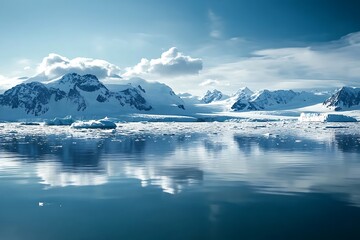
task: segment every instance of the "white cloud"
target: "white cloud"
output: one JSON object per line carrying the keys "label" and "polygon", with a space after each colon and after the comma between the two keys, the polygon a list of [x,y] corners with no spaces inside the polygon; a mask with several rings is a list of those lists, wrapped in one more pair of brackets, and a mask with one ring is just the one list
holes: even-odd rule
{"label": "white cloud", "polygon": [[204,86],[202,87],[207,86],[219,85],[220,82],[218,80],[208,79],[204,81],[199,84],[199,86]]}
{"label": "white cloud", "polygon": [[239,59],[226,63],[221,63],[210,68],[204,69],[200,77],[205,81],[207,79],[217,79],[218,83],[225,82],[231,82],[231,87],[222,89],[232,93],[237,88],[245,86],[255,89],[262,89],[267,88],[271,89],[288,88],[315,88],[339,87],[345,85],[360,86],[360,32],[350,34],[337,41],[331,42],[316,46],[289,48],[266,49],[256,51],[249,57]]}
{"label": "white cloud", "polygon": [[[58,54],[52,53],[42,59],[41,63],[37,65],[35,74],[28,78],[22,76],[26,75],[24,71],[34,71],[35,69],[29,66],[22,67],[23,72],[19,72],[15,75],[22,77],[13,77],[11,81],[7,79],[6,84],[3,79],[0,83],[0,89],[7,89],[19,83],[36,81],[45,82],[60,77],[66,73],[93,74],[109,83],[116,83],[122,74],[125,77],[140,76],[150,80],[158,80],[166,83],[172,85],[172,83],[167,82],[167,78],[170,76],[172,80],[185,77],[197,75],[203,66],[202,60],[199,58],[194,58],[185,55],[173,47],[161,54],[160,58],[148,60],[144,58],[136,66],[127,68],[125,71],[121,71],[119,67],[106,61],[97,59],[79,57],[72,59],[62,56]],[[29,63],[29,61],[22,61],[21,64]]]}
{"label": "white cloud", "polygon": [[230,85],[229,82],[224,81],[220,81],[216,79],[207,79],[203,81],[198,85],[202,87],[213,86],[213,87],[216,86],[228,86]]}
{"label": "white cloud", "polygon": [[23,81],[17,78],[8,78],[4,76],[0,75],[0,93],[1,93],[10,88],[16,85],[21,83]]}
{"label": "white cloud", "polygon": [[26,58],[21,58],[23,59],[19,59],[17,62],[17,64],[22,66],[26,66],[31,64],[31,60]]}
{"label": "white cloud", "polygon": [[360,45],[360,32],[353,32],[355,33],[351,33],[347,35],[342,38],[341,37],[340,43],[343,42],[348,43],[350,45]]}
{"label": "white cloud", "polygon": [[73,59],[69,59],[60,55],[54,53],[50,53],[47,57],[43,58],[42,62],[38,65],[37,70],[37,74],[29,79],[28,81],[45,81],[53,79],[61,76],[67,73],[90,74],[96,75],[98,78],[102,79],[108,77],[115,77],[119,76],[120,72],[120,68],[115,65],[103,60],[89,58],[85,58],[79,57]]}
{"label": "white cloud", "polygon": [[[206,59],[207,65],[203,70],[203,59],[185,55],[173,47],[161,54],[160,58],[150,59],[143,58],[138,64],[133,67],[126,68],[122,75],[126,77],[139,76],[149,80],[156,80],[169,85],[177,92],[190,92],[194,94],[200,94],[208,87],[216,87],[228,94],[234,93],[238,88],[246,86],[254,90],[261,89],[279,89],[290,88],[294,89],[305,88],[331,88],[345,85],[360,86],[360,31],[343,37],[339,40],[305,47],[288,47],[272,49],[264,49],[255,51],[249,56],[241,58],[234,56],[234,52],[238,53],[238,48],[233,48],[249,42],[237,37],[227,40],[227,49],[234,49],[230,58],[228,52],[224,53],[224,46],[221,47],[223,55],[219,54],[215,57]],[[38,65],[36,74],[27,81],[44,81],[58,77],[69,72],[75,72],[81,74],[94,74],[102,79],[122,74],[119,67],[106,61],[88,58],[77,58],[71,59],[55,54],[50,54]],[[13,86],[22,80],[13,76],[0,77],[0,88],[4,89]],[[31,66],[30,72],[35,69],[29,59],[20,60],[21,69],[27,66]],[[21,77],[27,75],[22,72],[16,75]],[[204,56],[205,49],[202,54],[198,52],[199,56]]]}
{"label": "white cloud", "polygon": [[222,28],[223,26],[221,18],[217,15],[211,10],[209,10],[208,13],[208,17],[210,21],[210,36],[213,38],[221,38],[222,36]]}
{"label": "white cloud", "polygon": [[178,51],[177,47],[173,47],[168,50],[162,53],[160,58],[148,60],[149,59],[144,58],[136,65],[133,67],[127,68],[124,76],[144,76],[152,74],[162,76],[174,76],[185,75],[198,74],[201,69],[202,71],[203,64],[202,59],[198,58],[194,58],[187,56]]}

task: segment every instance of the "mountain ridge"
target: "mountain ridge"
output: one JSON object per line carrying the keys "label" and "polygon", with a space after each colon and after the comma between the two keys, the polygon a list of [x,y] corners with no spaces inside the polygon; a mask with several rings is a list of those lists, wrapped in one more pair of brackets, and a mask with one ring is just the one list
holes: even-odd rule
{"label": "mountain ridge", "polygon": [[94,75],[89,74],[81,75],[74,73],[70,73],[48,83],[32,82],[22,83],[0,94],[0,120],[40,117],[40,118],[63,117],[69,115],[76,117],[91,117],[95,116],[102,117],[108,116],[115,117],[125,114],[139,113],[173,115],[185,115],[190,116],[203,113],[226,112],[269,111],[299,109],[305,107],[322,105],[330,111],[338,111],[360,109],[360,88],[350,87],[342,87],[333,94],[288,90],[264,90],[253,92],[248,87],[240,88],[235,94],[228,96],[217,90],[207,91],[204,97],[194,97],[188,94],[177,95],[168,85],[157,82],[150,82],[140,78],[122,79],[119,84],[105,84]]}
{"label": "mountain ridge", "polygon": [[336,91],[332,96],[325,101],[324,101],[323,105],[330,109],[334,109],[335,111],[348,110],[355,108],[360,108],[360,88],[345,86]]}
{"label": "mountain ridge", "polygon": [[[47,83],[33,82],[19,84],[0,95],[0,117],[4,119],[10,118],[9,115],[14,114],[20,117],[49,117],[63,115],[109,115],[136,112],[150,112],[154,107],[149,103],[152,101],[149,95],[151,91],[146,90],[147,86],[151,84],[143,80],[141,85],[134,86],[129,82],[116,91],[111,91],[94,75],[89,74],[81,75],[74,73],[69,73],[56,80]],[[176,109],[183,110],[186,108],[169,86],[163,85],[163,87],[168,93],[167,99],[168,103],[164,102],[162,107],[174,108],[173,104],[176,104]]]}

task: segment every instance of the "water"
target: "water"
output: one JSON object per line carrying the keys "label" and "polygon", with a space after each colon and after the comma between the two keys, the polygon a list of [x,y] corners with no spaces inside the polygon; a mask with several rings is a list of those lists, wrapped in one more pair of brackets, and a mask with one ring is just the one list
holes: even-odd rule
{"label": "water", "polygon": [[121,124],[116,132],[89,130],[70,130],[66,127],[21,126],[14,124],[1,124],[0,129],[0,239],[55,239],[271,239],[360,239],[360,131],[357,125],[338,126],[330,129],[320,125],[307,126],[272,124],[242,123],[168,123],[138,124]]}

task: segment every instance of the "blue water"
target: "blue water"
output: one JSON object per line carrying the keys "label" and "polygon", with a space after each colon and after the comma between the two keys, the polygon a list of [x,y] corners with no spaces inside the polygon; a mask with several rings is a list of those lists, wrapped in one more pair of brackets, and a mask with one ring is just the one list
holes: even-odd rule
{"label": "blue water", "polygon": [[360,136],[355,134],[344,134],[334,131],[321,139],[314,136],[303,137],[293,134],[276,136],[232,133],[222,134],[197,133],[191,134],[161,134],[105,135],[100,138],[86,139],[53,134],[0,136],[0,240],[27,239],[39,240],[46,239],[82,239],[86,240],[95,239],[360,239]]}

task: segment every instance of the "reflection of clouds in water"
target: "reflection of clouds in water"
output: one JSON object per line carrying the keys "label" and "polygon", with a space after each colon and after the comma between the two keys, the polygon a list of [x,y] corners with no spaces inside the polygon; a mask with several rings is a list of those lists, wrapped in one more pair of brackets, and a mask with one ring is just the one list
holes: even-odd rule
{"label": "reflection of clouds in water", "polygon": [[104,184],[108,182],[108,177],[100,172],[91,172],[81,171],[83,172],[64,171],[60,163],[51,162],[42,162],[36,164],[36,170],[37,176],[41,179],[40,183],[46,185],[50,187],[55,187],[78,186],[92,186]]}
{"label": "reflection of clouds in water", "polygon": [[40,183],[50,187],[81,186],[98,185],[111,182],[113,178],[132,178],[139,179],[139,184],[144,187],[151,186],[159,187],[162,191],[173,194],[179,193],[190,186],[215,181],[219,184],[232,181],[249,185],[257,192],[276,194],[290,194],[315,192],[340,194],[347,196],[347,201],[360,207],[360,172],[359,153],[360,139],[359,135],[340,134],[335,131],[328,131],[320,136],[302,131],[303,135],[296,132],[292,135],[272,134],[257,134],[251,135],[247,133],[237,134],[200,135],[192,134],[192,138],[184,134],[174,135],[154,135],[120,136],[92,139],[63,138],[47,136],[39,137],[28,137],[14,139],[1,146],[0,157],[0,171],[17,172],[23,176],[36,176],[40,178]]}
{"label": "reflection of clouds in water", "polygon": [[19,161],[15,161],[12,154],[7,152],[0,152],[0,171],[3,171],[15,169],[19,169],[21,165],[21,162]]}
{"label": "reflection of clouds in water", "polygon": [[163,192],[173,194],[180,193],[184,187],[200,183],[203,179],[203,172],[197,169],[187,168],[171,169],[167,169],[162,166],[155,167],[151,165],[144,166],[130,162],[108,162],[104,171],[68,171],[62,167],[60,163],[54,163],[40,162],[36,164],[36,175],[41,179],[40,183],[52,187],[81,186],[101,185],[109,182],[111,177],[124,176],[127,178],[139,179],[142,187],[152,186],[156,186],[163,190]]}
{"label": "reflection of clouds in water", "polygon": [[160,167],[148,166],[144,167],[140,166],[131,166],[130,164],[124,167],[125,175],[130,178],[136,178],[140,180],[143,187],[154,185],[152,186],[159,186],[164,192],[172,194],[180,193],[184,187],[196,184],[203,180],[203,172],[195,168],[182,168],[164,169],[164,167]]}
{"label": "reflection of clouds in water", "polygon": [[[199,170],[188,168],[174,169],[156,165],[170,154],[173,154],[176,148],[183,149],[189,142],[189,138],[182,135],[178,136],[135,136],[116,139],[62,139],[41,136],[29,137],[20,140],[16,139],[6,144],[4,148],[7,152],[1,154],[7,154],[11,160],[1,162],[0,169],[11,170],[11,167],[24,170],[22,176],[27,172],[34,177],[33,168],[35,163],[36,171],[35,175],[41,179],[40,183],[46,185],[46,188],[56,187],[101,185],[109,182],[111,177],[124,176],[127,178],[136,178],[141,180],[141,185],[144,187],[152,185],[160,187],[165,192],[173,194],[181,192],[184,186],[198,183],[202,178],[203,173]],[[23,157],[24,161],[16,161],[20,156],[13,156],[14,153],[28,157]],[[26,165],[29,157],[34,161],[32,165]],[[146,159],[150,156],[151,159]]]}
{"label": "reflection of clouds in water", "polygon": [[209,216],[209,220],[212,222],[216,222],[218,219],[219,215],[221,211],[220,206],[219,204],[210,204],[209,209],[210,207]]}

